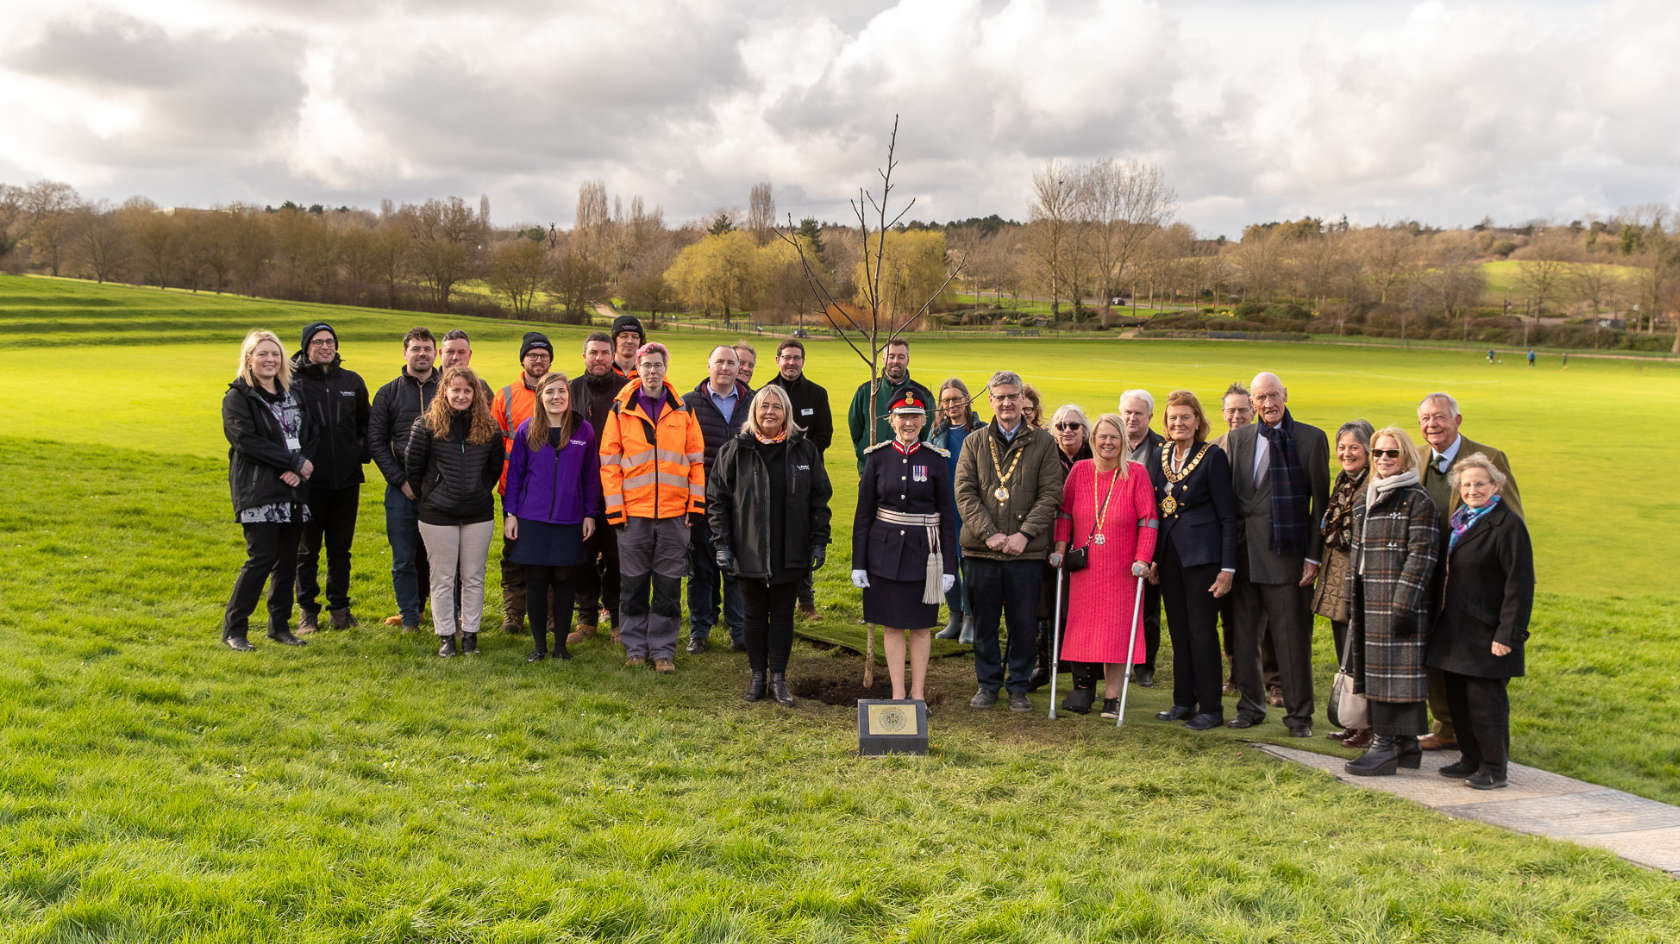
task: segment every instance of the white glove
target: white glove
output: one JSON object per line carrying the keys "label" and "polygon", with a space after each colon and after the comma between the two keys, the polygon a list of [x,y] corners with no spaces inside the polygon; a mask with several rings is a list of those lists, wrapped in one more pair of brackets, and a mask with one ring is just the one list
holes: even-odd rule
{"label": "white glove", "polygon": [[859,569],[851,571],[851,580],[854,586],[860,589],[864,589],[870,587],[867,571]]}
{"label": "white glove", "polygon": [[942,574],[941,579],[941,593],[949,593],[955,585],[956,581],[955,575],[949,574]]}

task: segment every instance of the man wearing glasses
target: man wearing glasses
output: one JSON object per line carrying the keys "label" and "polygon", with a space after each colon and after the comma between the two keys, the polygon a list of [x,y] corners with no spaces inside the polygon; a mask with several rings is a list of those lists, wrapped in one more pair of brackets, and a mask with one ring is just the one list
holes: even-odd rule
{"label": "man wearing glasses", "polygon": [[357,373],[342,368],[334,329],[325,322],[314,322],[303,330],[300,350],[293,356],[293,389],[319,432],[307,499],[310,513],[298,551],[296,598],[300,611],[297,633],[308,634],[318,630],[321,588],[318,579],[318,563],[324,540],[327,554],[328,572],[325,593],[332,629],[343,630],[359,625],[352,613],[348,595],[351,551],[363,479],[362,464],[371,460],[368,448],[369,396],[364,381]]}
{"label": "man wearing glasses", "polygon": [[[966,563],[974,625],[975,668],[979,686],[969,705],[983,710],[996,704],[1000,688],[1007,687],[1010,710],[1020,712],[1033,710],[1027,694],[1037,652],[1037,606],[1064,480],[1056,442],[1048,431],[1031,427],[1023,418],[1022,378],[1012,371],[998,371],[987,384],[994,422],[965,439],[955,478],[956,501],[961,521],[959,541]],[[1008,625],[1007,675],[999,645],[1000,616]]]}

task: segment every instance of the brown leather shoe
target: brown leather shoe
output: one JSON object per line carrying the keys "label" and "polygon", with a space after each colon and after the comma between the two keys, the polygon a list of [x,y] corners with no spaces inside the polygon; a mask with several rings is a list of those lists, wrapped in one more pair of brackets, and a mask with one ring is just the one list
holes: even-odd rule
{"label": "brown leather shoe", "polygon": [[597,633],[597,627],[589,624],[579,623],[572,632],[567,635],[566,642],[568,646],[576,645],[586,640],[594,638]]}
{"label": "brown leather shoe", "polygon": [[1367,728],[1351,731],[1341,742],[1342,746],[1362,750],[1369,747],[1372,741],[1372,730]]}
{"label": "brown leather shoe", "polygon": [[666,658],[655,659],[654,667],[656,672],[665,675],[674,674],[677,670],[673,660]]}
{"label": "brown leather shoe", "polygon": [[637,668],[647,665],[648,660],[644,657],[638,656],[631,656],[626,659],[625,664],[626,667]]}
{"label": "brown leather shoe", "polygon": [[1429,751],[1456,749],[1458,745],[1456,739],[1445,739],[1434,733],[1431,733],[1419,738],[1418,745],[1422,750]]}
{"label": "brown leather shoe", "polygon": [[822,615],[820,611],[814,607],[809,608],[801,608],[800,611],[804,618],[810,622],[818,622],[822,620]]}

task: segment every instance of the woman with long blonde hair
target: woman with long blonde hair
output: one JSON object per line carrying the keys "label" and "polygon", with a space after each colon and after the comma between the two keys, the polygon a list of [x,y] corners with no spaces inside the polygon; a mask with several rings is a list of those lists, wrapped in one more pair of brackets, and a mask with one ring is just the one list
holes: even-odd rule
{"label": "woman with long blonde hair", "polygon": [[[441,641],[438,656],[455,656],[457,620],[462,633],[461,652],[475,655],[483,608],[484,578],[489,546],[495,531],[493,495],[505,457],[501,436],[477,375],[467,366],[447,367],[428,410],[414,422],[404,465],[408,480],[416,489],[420,532],[431,565],[430,576],[434,628]],[[458,574],[461,582],[461,611],[457,615],[453,588]]]}

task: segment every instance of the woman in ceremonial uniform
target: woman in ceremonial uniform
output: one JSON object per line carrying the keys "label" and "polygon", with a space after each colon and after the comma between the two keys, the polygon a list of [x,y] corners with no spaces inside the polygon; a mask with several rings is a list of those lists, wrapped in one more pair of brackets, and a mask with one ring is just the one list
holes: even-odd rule
{"label": "woman in ceremonial uniform", "polygon": [[912,667],[908,698],[925,701],[924,683],[931,644],[931,627],[937,623],[940,597],[954,585],[957,571],[957,531],[952,479],[944,449],[918,440],[926,418],[927,405],[919,393],[908,390],[892,403],[889,410],[894,439],[871,448],[865,453],[853,530],[852,581],[863,593],[864,621],[881,625],[894,699],[905,699],[904,661],[907,647]]}

